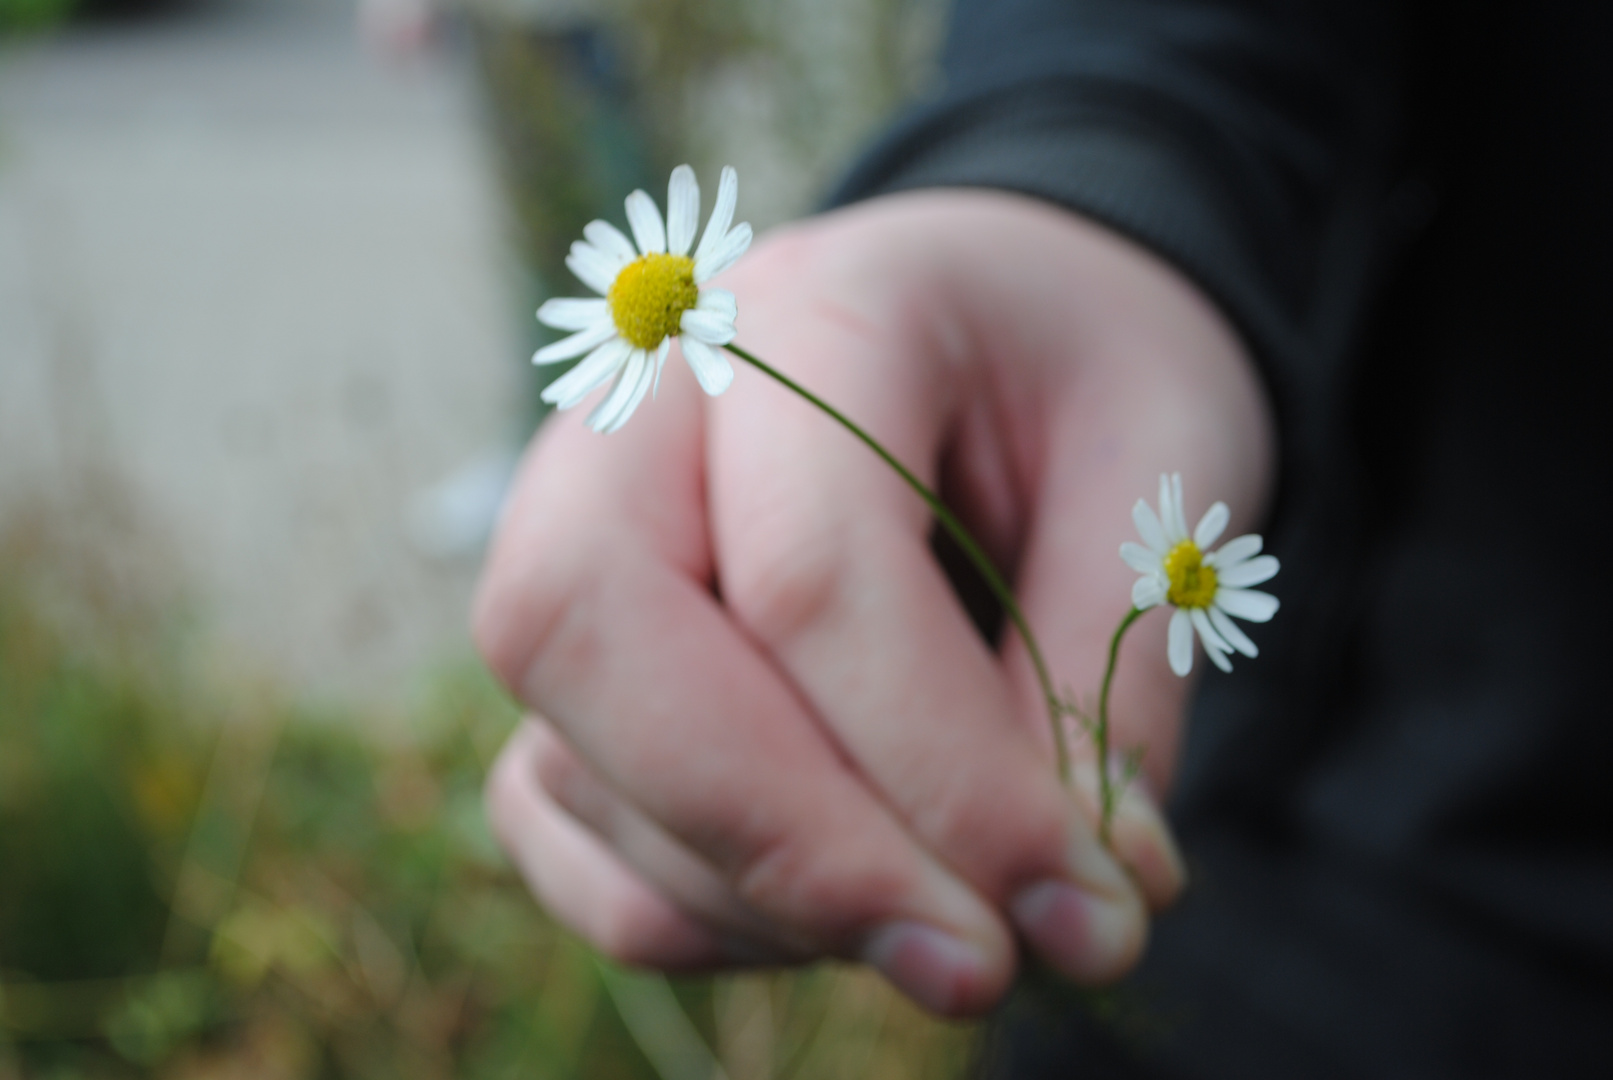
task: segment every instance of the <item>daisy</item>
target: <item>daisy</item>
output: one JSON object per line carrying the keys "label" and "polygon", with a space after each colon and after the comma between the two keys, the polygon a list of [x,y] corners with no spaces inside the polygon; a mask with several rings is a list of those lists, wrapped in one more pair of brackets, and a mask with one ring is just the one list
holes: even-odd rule
{"label": "daisy", "polygon": [[637,189],[625,201],[633,242],[611,224],[597,219],[584,228],[584,240],[574,243],[565,263],[580,280],[602,296],[598,299],[550,299],[541,306],[536,317],[547,326],[577,332],[536,352],[533,362],[540,365],[584,357],[577,365],[546,388],[541,397],[561,410],[572,408],[599,387],[615,378],[611,391],[587,419],[593,430],[608,433],[621,427],[658,381],[673,338],[678,336],[684,356],[706,394],[719,395],[732,383],[733,367],[717,348],[733,340],[737,306],[732,292],[700,286],[730,266],[747,250],[753,235],[748,222],[730,227],[737,200],[737,174],[732,167],[723,168],[716,203],[698,247],[690,254],[698,224],[700,195],[693,169],[684,164],[671,172],[666,222],[649,195]]}
{"label": "daisy", "polygon": [[1208,552],[1227,525],[1230,514],[1224,502],[1212,504],[1191,535],[1187,533],[1180,474],[1160,477],[1159,515],[1142,499],[1133,508],[1133,520],[1144,543],[1125,542],[1119,552],[1126,564],[1143,576],[1133,585],[1132,602],[1139,612],[1163,603],[1175,608],[1169,625],[1168,656],[1173,672],[1182,677],[1191,671],[1195,630],[1211,660],[1224,671],[1232,670],[1228,654],[1235,650],[1251,658],[1259,654],[1255,645],[1232,620],[1232,616],[1254,622],[1267,622],[1279,608],[1276,597],[1247,587],[1266,582],[1279,571],[1277,558],[1259,554],[1263,543],[1260,535],[1246,535],[1230,540],[1217,551]]}

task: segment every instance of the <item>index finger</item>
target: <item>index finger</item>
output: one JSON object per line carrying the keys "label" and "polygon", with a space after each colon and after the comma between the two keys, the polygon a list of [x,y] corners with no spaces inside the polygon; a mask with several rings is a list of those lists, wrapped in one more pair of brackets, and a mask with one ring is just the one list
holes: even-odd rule
{"label": "index finger", "polygon": [[564,417],[544,435],[523,472],[484,579],[477,619],[480,642],[496,670],[525,702],[542,712],[602,779],[715,868],[754,909],[818,948],[873,960],[904,989],[939,1012],[977,1012],[1001,995],[1013,966],[1012,942],[995,914],[971,890],[912,841],[823,732],[771,660],[737,627],[711,590],[700,457],[703,445],[693,381],[667,382],[658,401],[621,432],[601,438]]}

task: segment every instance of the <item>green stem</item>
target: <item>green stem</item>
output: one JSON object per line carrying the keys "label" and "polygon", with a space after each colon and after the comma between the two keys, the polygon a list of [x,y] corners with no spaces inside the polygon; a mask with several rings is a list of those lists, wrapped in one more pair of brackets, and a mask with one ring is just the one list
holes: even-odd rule
{"label": "green stem", "polygon": [[1111,640],[1106,670],[1101,688],[1094,734],[1100,797],[1100,838],[1107,847],[1109,842],[1115,795],[1108,766],[1109,740],[1108,703],[1122,637],[1136,620],[1143,614],[1143,610],[1133,607],[1121,621]]}
{"label": "green stem", "polygon": [[738,346],[729,343],[725,348],[811,403],[854,435],[891,467],[924,502],[980,573],[1019,633],[1033,664],[1048,710],[1055,746],[1059,778],[1067,785],[1070,779],[1070,759],[1063,723],[1065,707],[1058,697],[1040,647],[1012,592],[980,545],[934,492],[868,433],[833,406],[785,374]]}

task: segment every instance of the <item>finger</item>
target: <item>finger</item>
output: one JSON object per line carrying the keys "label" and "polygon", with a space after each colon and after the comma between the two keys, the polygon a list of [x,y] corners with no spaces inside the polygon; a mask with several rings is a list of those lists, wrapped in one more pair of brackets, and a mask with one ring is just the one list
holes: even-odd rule
{"label": "finger", "polygon": [[775,926],[744,905],[716,872],[595,775],[544,722],[532,721],[533,738],[532,759],[537,781],[558,806],[605,843],[606,847],[653,889],[698,922],[724,935],[733,953],[781,964],[811,958],[810,944],[785,942]]}
{"label": "finger", "polygon": [[[1040,737],[1028,729],[1001,663],[975,631],[928,550],[929,510],[869,451],[804,402],[769,384],[750,396],[720,400],[712,409],[713,531],[723,595],[738,618],[778,659],[855,762],[921,842],[995,904],[1014,913],[1038,948],[1056,950],[1067,973],[1091,981],[1114,977],[1135,961],[1145,933],[1144,905],[1135,885],[1097,841],[1092,827],[1062,788]],[[753,263],[735,287],[764,299],[752,305],[756,346],[866,427],[912,467],[931,474],[962,397],[984,389],[967,359],[941,364],[956,302],[929,237],[905,235],[898,221],[885,248],[929,252],[911,262],[838,263],[832,227],[820,227],[807,242]],[[790,292],[771,278],[798,275],[845,283],[842,291],[811,306],[772,302]],[[943,298],[916,315],[911,296]]]}
{"label": "finger", "polygon": [[[1266,403],[1236,337],[1206,302],[1137,252],[1131,275],[1109,272],[1102,301],[1165,308],[1160,318],[1133,327],[1124,339],[1097,343],[1052,393],[1041,514],[1027,540],[1020,572],[1028,611],[1044,629],[1044,646],[1082,686],[1096,693],[1107,658],[1109,637],[1131,604],[1132,571],[1118,557],[1118,544],[1135,537],[1129,514],[1138,497],[1155,493],[1161,472],[1183,472],[1193,514],[1221,499],[1232,505],[1235,526],[1255,520],[1269,472],[1269,449],[1263,440]],[[1191,684],[1170,674],[1165,647],[1165,616],[1145,616],[1126,638],[1116,677],[1113,719],[1119,749],[1145,745],[1144,768],[1157,791],[1169,790],[1181,709]],[[1058,603],[1057,597],[1075,595],[1091,598],[1084,604]],[[1073,290],[1086,298],[1098,288]]]}
{"label": "finger", "polygon": [[[1234,525],[1254,521],[1269,475],[1266,404],[1231,328],[1185,282],[1141,251],[1122,252],[1123,258],[1107,260],[1103,275],[1069,279],[1067,315],[1076,322],[1100,325],[1104,309],[1152,310],[1155,318],[1129,321],[1124,335],[1095,337],[1074,363],[1061,368],[1048,390],[1047,442],[1037,504],[1044,508],[1025,539],[1019,578],[1027,616],[1037,629],[1050,664],[1088,706],[1095,705],[1115,628],[1131,607],[1130,590],[1136,576],[1118,556],[1118,546],[1133,537],[1130,509],[1139,497],[1155,492],[1161,472],[1183,472],[1194,514],[1223,498],[1234,508]],[[1143,754],[1140,782],[1118,806],[1113,841],[1156,907],[1174,897],[1182,885],[1181,860],[1149,793],[1169,791],[1190,682],[1172,674],[1167,657],[1165,612],[1141,617],[1122,643],[1110,705],[1111,747],[1118,758],[1135,751]],[[1076,776],[1094,813],[1096,776],[1089,746]],[[1036,689],[1023,662],[1016,667],[1021,697],[1031,699]]]}
{"label": "finger", "polygon": [[533,756],[538,744],[539,730],[529,722],[518,727],[500,754],[487,780],[487,808],[496,834],[531,890],[556,919],[605,954],[623,963],[679,970],[708,968],[730,961],[729,952],[717,936],[650,888],[555,804],[538,784]]}
{"label": "finger", "polygon": [[829,742],[792,688],[710,594],[699,473],[687,460],[702,449],[698,427],[676,422],[692,379],[664,388],[661,402],[616,435],[579,440],[564,424],[547,433],[519,482],[479,595],[477,625],[483,651],[520,697],[545,715],[596,774],[714,868],[746,905],[822,951],[871,959],[903,990],[936,1011],[962,1013],[985,1009],[1005,990],[1013,965],[1012,940],[996,915],[968,887],[914,844]]}
{"label": "finger", "polygon": [[[1111,755],[1109,772],[1115,806],[1110,826],[1110,847],[1135,879],[1151,912],[1159,912],[1172,904],[1186,885],[1186,869],[1172,831],[1154,799],[1145,775],[1133,775],[1121,755]],[[1072,785],[1090,822],[1098,823],[1101,794],[1091,743],[1082,741],[1086,733],[1073,730]]]}

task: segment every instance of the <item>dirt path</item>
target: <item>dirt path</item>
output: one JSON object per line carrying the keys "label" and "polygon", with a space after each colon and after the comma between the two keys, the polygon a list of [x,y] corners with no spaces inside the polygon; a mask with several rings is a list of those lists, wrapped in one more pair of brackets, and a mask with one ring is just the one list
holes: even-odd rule
{"label": "dirt path", "polygon": [[519,434],[524,360],[493,178],[477,124],[469,71],[447,51],[388,65],[360,48],[350,7],[327,0],[257,0],[207,5],[136,24],[83,28],[0,55],[0,516],[34,494],[81,490],[88,476],[110,477],[190,583],[195,604],[231,662],[284,679],[298,692],[398,699],[422,665],[466,648],[464,621],[475,556],[429,556],[408,534],[409,507],[422,488]]}

